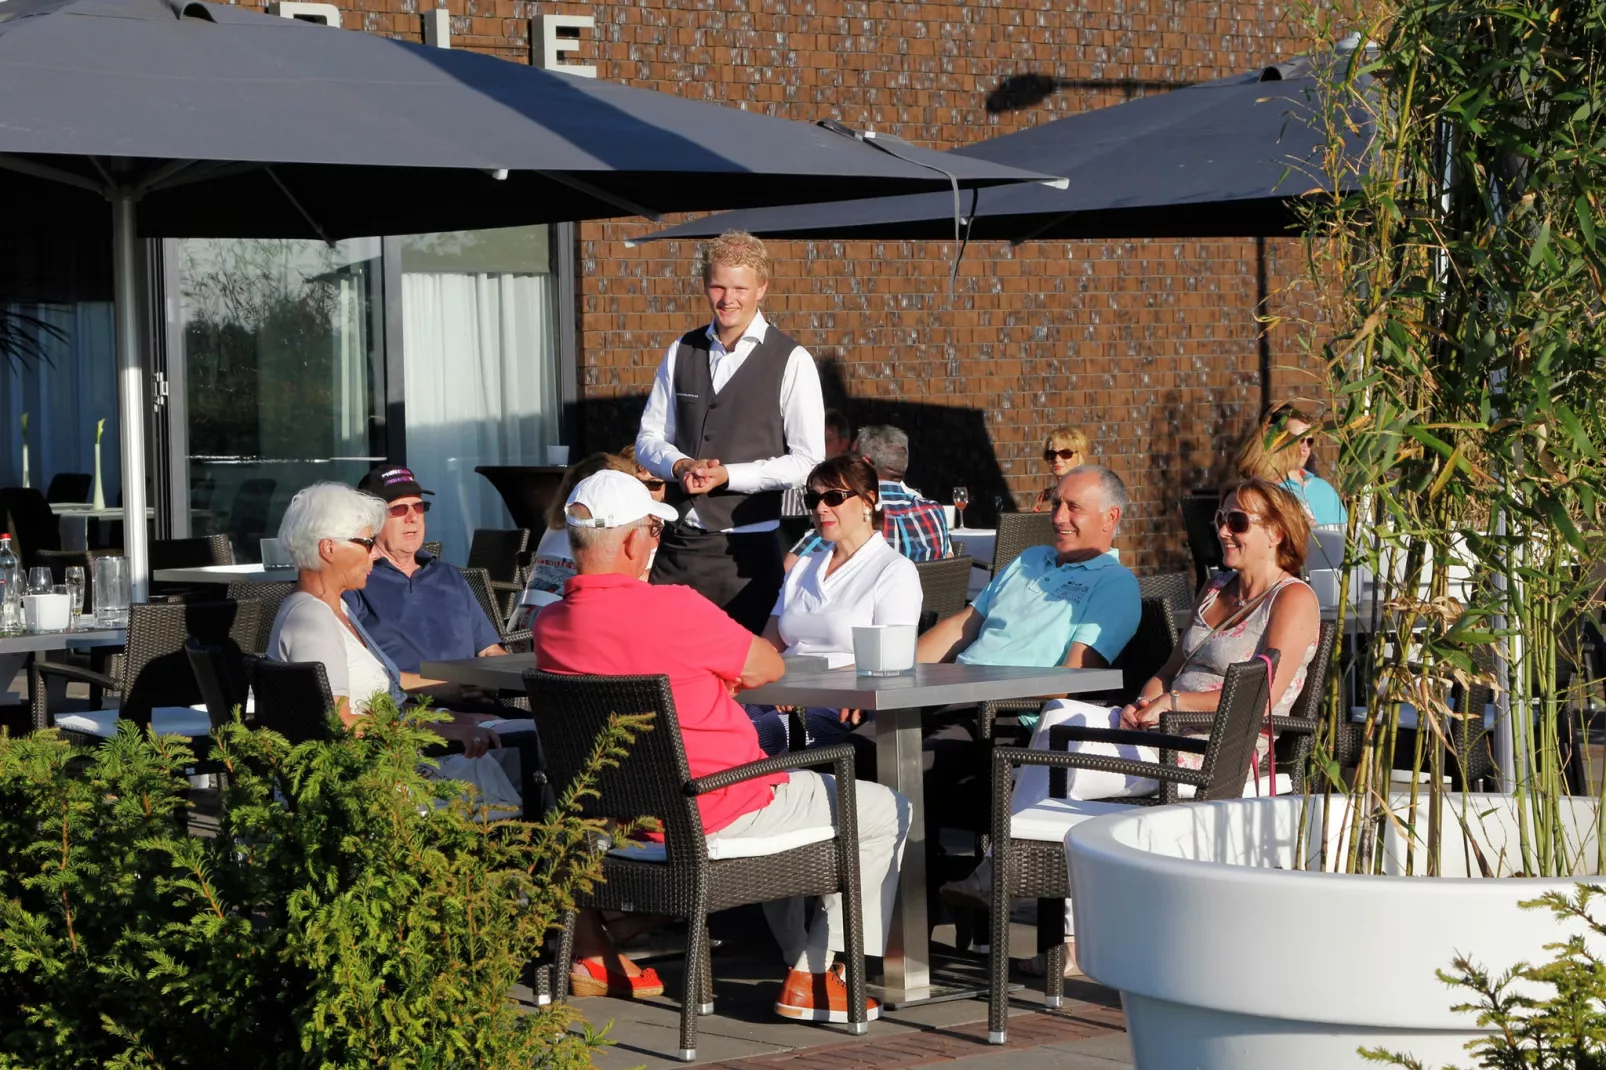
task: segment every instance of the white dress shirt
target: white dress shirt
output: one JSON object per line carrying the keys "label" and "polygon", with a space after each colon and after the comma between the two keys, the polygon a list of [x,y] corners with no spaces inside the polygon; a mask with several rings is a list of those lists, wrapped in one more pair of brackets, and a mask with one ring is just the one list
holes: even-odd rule
{"label": "white dress shirt", "polygon": [[[810,471],[824,458],[824,405],[818,375],[812,356],[800,344],[791,351],[781,384],[780,409],[787,452],[781,456],[726,465],[730,491],[747,494],[765,491],[782,491],[803,485]],[[675,447],[676,411],[673,386],[679,338],[670,346],[658,370],[643,413],[636,441],[636,458],[653,476],[678,483],[672,470],[676,462],[689,456]],[[725,348],[718,338],[714,322],[707,329],[712,388],[717,395],[765,337],[770,326],[759,311],[732,351]],[[724,529],[727,534],[776,530],[776,520]],[[689,523],[703,528],[694,505],[685,518]]]}
{"label": "white dress shirt", "polygon": [[923,602],[919,573],[913,561],[896,551],[878,531],[830,576],[825,575],[833,554],[833,545],[826,542],[821,550],[802,557],[787,575],[773,613],[778,619],[781,638],[788,645],[784,653],[825,656],[831,669],[854,664],[852,628],[876,624],[918,624]]}

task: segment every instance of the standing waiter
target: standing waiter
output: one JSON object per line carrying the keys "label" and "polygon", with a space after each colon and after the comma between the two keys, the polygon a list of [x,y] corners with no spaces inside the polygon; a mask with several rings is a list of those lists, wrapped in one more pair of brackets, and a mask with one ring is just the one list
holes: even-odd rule
{"label": "standing waiter", "polygon": [[772,269],[764,243],[748,233],[726,232],[707,246],[702,274],[713,322],[686,333],[670,346],[653,382],[636,441],[637,460],[655,475],[677,486],[671,497],[682,519],[665,529],[652,571],[652,583],[690,585],[756,634],[761,632],[772,610],[784,577],[778,531],[783,491],[800,486],[824,455],[824,409],[817,371],[809,351],[766,321],[759,309]]}

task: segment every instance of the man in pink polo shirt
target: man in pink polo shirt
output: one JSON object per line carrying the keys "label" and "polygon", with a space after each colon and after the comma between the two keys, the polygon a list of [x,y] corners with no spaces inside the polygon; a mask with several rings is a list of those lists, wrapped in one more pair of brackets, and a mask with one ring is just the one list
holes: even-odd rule
{"label": "man in pink polo shirt", "polygon": [[[674,510],[655,501],[640,481],[622,472],[602,471],[578,483],[567,502],[569,535],[578,574],[568,581],[563,601],[546,608],[534,623],[536,661],[547,671],[610,675],[663,674],[669,678],[691,776],[699,777],[765,758],[750,718],[731,695],[779,679],[784,669],[776,650],[688,586],[651,586],[644,579],[664,521],[673,519]],[[839,896],[823,896],[816,917],[806,927],[800,899],[763,905],[791,968],[776,1004],[777,1014],[799,1020],[847,1022],[847,989],[832,955],[844,946]],[[810,771],[793,771],[733,785],[697,799],[708,839],[764,839],[833,822],[834,778]],[[884,952],[908,822],[908,802],[884,787],[860,780],[856,789],[866,952],[875,956]],[[872,999],[867,1010],[873,1020],[880,1010]]]}

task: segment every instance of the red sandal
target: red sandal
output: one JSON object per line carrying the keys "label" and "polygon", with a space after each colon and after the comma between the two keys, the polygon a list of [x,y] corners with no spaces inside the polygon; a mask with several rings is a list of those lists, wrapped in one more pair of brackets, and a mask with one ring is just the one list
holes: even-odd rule
{"label": "red sandal", "polygon": [[664,986],[653,968],[643,968],[637,977],[608,970],[600,963],[582,958],[574,963],[569,978],[570,993],[576,997],[608,996],[616,998],[633,999],[649,998],[663,995]]}

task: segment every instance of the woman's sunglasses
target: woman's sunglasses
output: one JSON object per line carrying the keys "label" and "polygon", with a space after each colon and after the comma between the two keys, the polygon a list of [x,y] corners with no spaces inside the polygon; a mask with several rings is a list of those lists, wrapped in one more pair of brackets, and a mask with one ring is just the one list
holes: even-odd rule
{"label": "woman's sunglasses", "polygon": [[372,538],[350,537],[347,541],[363,547],[367,551],[371,553],[375,545],[376,540]]}
{"label": "woman's sunglasses", "polygon": [[1224,527],[1233,534],[1240,535],[1248,532],[1252,524],[1262,519],[1261,515],[1237,509],[1225,512],[1217,510],[1214,516],[1215,525],[1218,529]]}
{"label": "woman's sunglasses", "polygon": [[666,485],[666,481],[659,479],[640,480],[648,490],[655,493],[664,489]]}
{"label": "woman's sunglasses", "polygon": [[857,496],[856,492],[849,490],[834,489],[821,492],[807,491],[804,495],[804,501],[806,509],[813,512],[823,500],[830,508],[836,508],[840,506],[846,501]]}
{"label": "woman's sunglasses", "polygon": [[430,511],[431,503],[426,501],[418,501],[420,502],[391,504],[388,508],[388,515],[392,518],[405,518],[412,510],[421,515],[426,514]]}
{"label": "woman's sunglasses", "polygon": [[1075,458],[1079,455],[1079,451],[1068,449],[1046,449],[1043,454],[1044,461],[1051,462],[1056,459],[1065,460],[1071,460]]}

